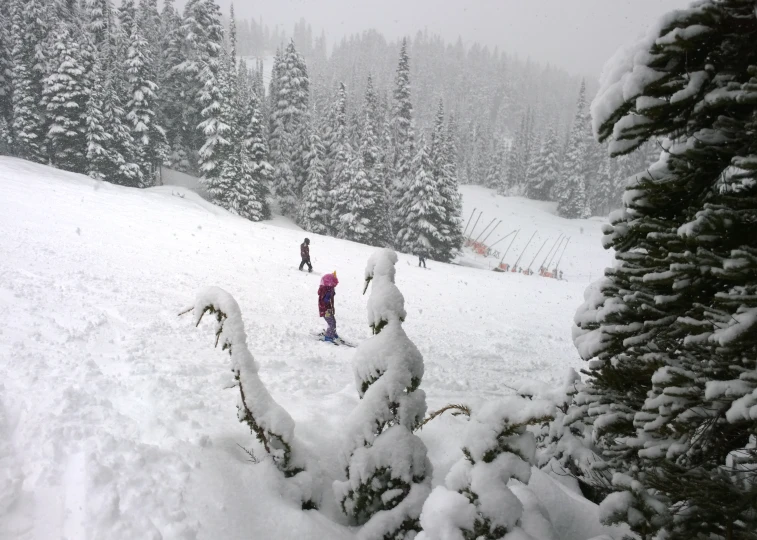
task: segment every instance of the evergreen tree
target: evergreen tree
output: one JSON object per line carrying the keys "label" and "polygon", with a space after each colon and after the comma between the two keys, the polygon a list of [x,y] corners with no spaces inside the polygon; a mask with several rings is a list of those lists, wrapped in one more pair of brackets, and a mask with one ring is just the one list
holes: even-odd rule
{"label": "evergreen tree", "polygon": [[409,253],[428,252],[434,259],[445,252],[443,247],[445,216],[444,202],[433,177],[433,164],[430,159],[426,145],[421,141],[417,155],[412,164],[414,175],[413,182],[407,186],[407,190],[400,204],[402,208],[409,210],[402,220],[405,225],[398,231],[396,243],[402,246]]}
{"label": "evergreen tree", "polygon": [[555,188],[555,194],[558,204],[558,214],[563,217],[570,218],[578,218],[587,217],[587,210],[588,206],[586,188],[585,160],[587,156],[587,142],[585,135],[589,122],[586,109],[585,84],[582,82],[577,103],[575,118],[571,129],[559,178]]}
{"label": "evergreen tree", "polygon": [[88,98],[87,75],[82,47],[86,45],[73,35],[74,30],[69,24],[62,22],[57,25],[53,33],[53,47],[50,60],[51,72],[45,79],[43,94],[49,121],[49,128],[47,136],[51,146],[51,160],[53,165],[66,170],[83,173],[87,173],[86,109]]}
{"label": "evergreen tree", "polygon": [[237,188],[235,184],[238,180],[240,173],[239,169],[241,162],[235,147],[238,142],[233,107],[232,85],[229,58],[224,54],[216,76],[208,75],[200,98],[204,106],[202,113],[204,120],[198,126],[205,138],[205,142],[199,152],[199,160],[203,183],[214,203],[228,209],[230,205],[230,199]]}
{"label": "evergreen tree", "polygon": [[[214,110],[211,105],[218,100],[218,80],[222,65],[223,41],[223,28],[218,7],[213,0],[189,0],[185,7],[184,14],[179,33],[180,50],[172,52],[171,57],[180,62],[171,69],[170,76],[179,76],[168,82],[168,89],[178,93],[164,97],[180,102],[180,107],[174,110],[175,118],[181,118],[180,126],[173,126],[174,141],[180,140],[188,149],[192,160],[197,159],[200,174],[206,174],[202,167],[206,164],[207,158],[200,156],[200,150],[207,145],[209,135],[200,126]],[[176,136],[180,130],[180,137]]]}
{"label": "evergreen tree", "polygon": [[295,147],[301,124],[308,112],[309,92],[309,83],[307,69],[303,58],[297,51],[293,41],[290,41],[280,58],[276,70],[276,81],[271,83],[272,102],[273,108],[270,113],[271,117],[271,131],[269,135],[269,143],[274,169],[273,183],[284,213],[291,215],[296,215],[299,198],[302,189],[295,175]]}
{"label": "evergreen tree", "polygon": [[[592,360],[583,401],[592,403],[589,414],[603,456],[614,475],[611,495],[601,504],[608,523],[625,522],[642,538],[692,539],[753,537],[757,525],[756,440],[757,370],[753,361],[757,352],[756,311],[757,240],[753,233],[757,210],[757,144],[753,135],[757,97],[757,52],[753,46],[757,23],[753,2],[744,0],[709,0],[667,15],[651,36],[638,44],[629,70],[605,81],[602,95],[620,97],[602,103],[594,120],[600,140],[609,142],[612,155],[627,154],[656,137],[668,137],[665,154],[653,167],[629,180],[622,211],[612,213],[604,244],[614,249],[617,262],[577,316],[576,343],[583,358]],[[635,88],[632,96],[620,89]]]}
{"label": "evergreen tree", "polygon": [[157,84],[150,79],[150,68],[151,62],[149,45],[142,35],[140,27],[135,20],[131,36],[131,44],[128,49],[127,58],[124,66],[130,88],[130,99],[126,105],[127,111],[126,118],[131,126],[132,135],[136,144],[136,157],[142,173],[145,188],[154,184],[155,173],[165,157],[167,142],[165,132],[157,122],[156,103]]}
{"label": "evergreen tree", "polygon": [[463,238],[460,218],[462,211],[462,199],[459,192],[454,157],[454,147],[448,138],[444,122],[444,107],[442,101],[440,100],[434,127],[429,157],[432,165],[432,176],[440,197],[443,214],[443,218],[440,228],[441,240],[433,256],[436,260],[447,262],[452,259],[456,251],[462,247]]}
{"label": "evergreen tree", "polygon": [[424,369],[422,356],[401,327],[406,315],[403,296],[394,283],[397,255],[388,248],[372,254],[365,271],[366,286],[372,281],[371,296],[368,303],[369,322],[375,336],[359,346],[355,358],[358,390],[361,400],[348,419],[348,439],[344,454],[347,458],[343,464],[348,480],[335,483],[335,492],[342,511],[364,526],[360,533],[367,538],[413,538],[420,528],[419,519],[423,502],[429,494],[432,469],[424,443],[413,432],[421,422],[426,410],[425,393],[420,388]]}
{"label": "evergreen tree", "polygon": [[126,186],[136,187],[142,185],[142,172],[138,164],[132,161],[137,152],[115,86],[115,82],[108,75],[113,64],[112,49],[106,45],[96,56],[92,77],[93,83],[86,109],[87,173],[90,177]]}
{"label": "evergreen tree", "polygon": [[548,132],[542,144],[538,155],[532,161],[527,174],[527,196],[532,199],[541,200],[551,200],[551,195],[554,188],[559,177],[559,155],[557,137],[556,132],[552,127]]}
{"label": "evergreen tree", "polygon": [[10,128],[14,153],[19,157],[42,163],[48,162],[48,155],[46,144],[46,116],[42,100],[46,71],[45,46],[49,29],[47,24],[43,6],[40,0],[14,0],[11,7],[10,51],[11,55],[10,88],[12,111]]}
{"label": "evergreen tree", "polygon": [[137,20],[137,13],[135,0],[122,0],[118,9],[118,17],[121,34],[127,44],[130,42],[131,34],[134,28],[134,25]]}
{"label": "evergreen tree", "polygon": [[393,115],[391,120],[392,150],[392,161],[389,176],[394,179],[390,188],[390,206],[393,210],[391,221],[392,230],[398,249],[405,251],[414,249],[414,247],[402,244],[401,239],[407,236],[399,233],[407,224],[405,220],[410,210],[402,205],[407,188],[414,180],[412,163],[415,156],[414,144],[414,133],[412,119],[413,108],[410,99],[410,72],[409,57],[407,51],[407,40],[403,39],[396,75],[393,95],[394,101]]}
{"label": "evergreen tree", "polygon": [[307,162],[307,176],[303,191],[302,203],[300,209],[300,216],[299,223],[306,230],[318,234],[331,234],[331,214],[329,200],[329,193],[324,160],[325,149],[316,129],[312,129],[310,135],[310,146],[306,156]]}
{"label": "evergreen tree", "polygon": [[87,0],[85,5],[88,19],[86,27],[90,37],[93,43],[97,49],[101,49],[106,43],[108,46],[115,44],[116,31],[112,4],[110,0]]}
{"label": "evergreen tree", "polygon": [[235,206],[239,208],[239,214],[252,221],[258,221],[270,218],[271,213],[267,198],[273,170],[268,161],[268,150],[263,131],[263,121],[260,103],[256,93],[252,91],[248,98],[244,109],[243,136],[241,150],[241,177],[238,183],[238,189],[237,202]]}

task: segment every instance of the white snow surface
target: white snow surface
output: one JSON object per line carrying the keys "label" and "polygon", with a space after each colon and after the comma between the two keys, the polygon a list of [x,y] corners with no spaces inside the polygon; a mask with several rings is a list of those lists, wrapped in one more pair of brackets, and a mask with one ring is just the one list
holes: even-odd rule
{"label": "white snow surface", "polygon": [[[324,327],[316,308],[319,275],[338,269],[340,280],[337,311],[339,334],[358,343],[370,337],[362,291],[365,265],[374,248],[310,234],[313,275],[296,270],[303,233],[285,218],[255,225],[215,207],[185,187],[171,185],[145,190],[124,188],[12,158],[0,157],[0,539],[46,540],[53,539],[353,539],[358,533],[338,511],[331,489],[332,481],[345,479],[338,457],[348,416],[358,403],[352,365],[354,349],[319,343],[309,333]],[[426,360],[422,387],[431,411],[451,402],[474,406],[509,395],[528,381],[560,386],[566,369],[582,367],[570,338],[573,315],[591,275],[598,276],[611,258],[600,246],[600,220],[567,221],[554,216],[548,204],[495,196],[483,188],[463,187],[466,208],[478,207],[515,229],[566,232],[576,240],[575,253],[566,254],[568,282],[516,274],[505,274],[429,261],[429,270],[418,269],[416,258],[399,254],[396,278],[408,317],[402,327]],[[321,511],[302,511],[284,478],[237,416],[238,389],[234,385],[229,354],[213,347],[213,334],[206,321],[195,329],[191,316],[177,317],[203,287],[221,287],[236,299],[261,382],[294,420],[294,432],[315,472],[313,489],[320,493]],[[597,522],[598,507],[570,493],[548,476],[534,470],[528,487],[546,511],[559,540],[582,540],[606,532]],[[459,457],[466,419],[443,414],[419,431],[434,469],[433,486],[440,484]],[[252,451],[261,462],[254,464],[240,446]]]}

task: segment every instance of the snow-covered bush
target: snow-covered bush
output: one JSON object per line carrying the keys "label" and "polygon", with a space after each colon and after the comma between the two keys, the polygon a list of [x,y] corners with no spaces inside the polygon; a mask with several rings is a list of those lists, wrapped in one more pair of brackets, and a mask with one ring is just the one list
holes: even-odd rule
{"label": "snow-covered bush", "polygon": [[382,249],[370,257],[366,270],[366,284],[372,281],[372,290],[368,305],[368,321],[375,335],[358,346],[355,359],[356,384],[361,401],[348,420],[348,441],[342,457],[348,480],[335,482],[334,489],[337,500],[343,511],[364,526],[359,537],[366,539],[411,539],[420,528],[419,517],[423,504],[429,493],[432,470],[425,445],[413,432],[422,420],[426,411],[425,393],[419,389],[424,370],[423,359],[419,351],[406,335],[401,325],[406,315],[403,296],[394,283],[396,255],[391,249]]}
{"label": "snow-covered bush", "polygon": [[522,382],[517,388],[518,395],[531,399],[540,399],[550,401],[555,407],[555,415],[548,422],[529,428],[536,436],[536,465],[565,485],[596,503],[609,491],[610,477],[605,471],[606,464],[595,451],[592,441],[592,426],[584,421],[587,415],[587,408],[591,402],[585,401],[583,391],[585,386],[575,369],[569,368],[561,384],[556,386],[534,381]]}
{"label": "snow-covered bush", "polygon": [[[527,430],[528,426],[545,422],[556,414],[554,405],[547,400],[529,400],[519,396],[512,396],[487,403],[473,412],[465,434],[463,450],[464,457],[453,466],[446,478],[445,485],[437,487],[424,505],[421,521],[424,531],[418,539],[431,540],[443,539],[456,540],[474,540],[510,538],[526,539],[535,538],[524,529],[524,506],[508,484],[513,479],[528,485],[535,457],[536,443],[533,433]],[[547,518],[539,511],[538,521],[542,530]]]}
{"label": "snow-covered bush", "polygon": [[281,472],[300,488],[303,508],[310,508],[315,505],[311,498],[312,490],[312,482],[310,474],[306,472],[304,454],[294,436],[294,420],[271,396],[258,375],[258,366],[247,345],[247,338],[239,306],[230,294],[218,287],[209,287],[198,291],[194,305],[186,311],[193,311],[195,324],[197,327],[206,313],[213,315],[216,322],[215,326],[216,346],[220,343],[222,350],[228,350],[231,360],[231,368],[239,389],[238,416],[240,422],[246,423]]}

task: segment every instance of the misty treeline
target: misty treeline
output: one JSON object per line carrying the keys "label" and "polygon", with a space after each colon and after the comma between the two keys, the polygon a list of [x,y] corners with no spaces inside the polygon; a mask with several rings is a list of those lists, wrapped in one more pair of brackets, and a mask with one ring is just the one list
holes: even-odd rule
{"label": "misty treeline", "polygon": [[269,218],[269,196],[272,192],[284,211],[307,230],[375,245],[389,245],[406,252],[425,252],[437,260],[449,260],[461,243],[459,183],[482,184],[504,193],[555,201],[564,217],[587,217],[617,206],[625,177],[643,170],[656,148],[612,161],[593,140],[588,120],[586,86],[558,69],[544,67],[475,45],[466,48],[420,32],[413,40],[389,42],[375,30],[341,40],[327,56],[326,36],[315,37],[306,22],[297,23],[288,42],[280,29],[271,30],[260,21],[235,21],[233,7],[227,18],[212,0],[190,0],[180,12],[171,0],[124,0],[117,9],[109,0],[12,0],[0,4],[0,151],[122,185],[146,188],[160,182],[161,166],[200,176],[212,201],[250,220]]}

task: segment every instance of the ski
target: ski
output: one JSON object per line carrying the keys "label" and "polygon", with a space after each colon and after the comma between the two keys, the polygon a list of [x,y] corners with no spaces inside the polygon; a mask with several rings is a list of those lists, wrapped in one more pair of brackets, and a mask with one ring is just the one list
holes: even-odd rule
{"label": "ski", "polygon": [[338,337],[333,341],[329,342],[325,340],[325,331],[320,332],[312,334],[315,338],[322,342],[331,343],[337,346],[344,346],[352,348],[356,348],[356,345],[348,341],[347,341],[340,337]]}

